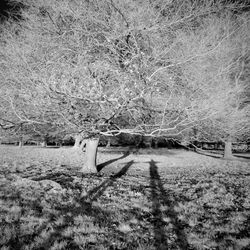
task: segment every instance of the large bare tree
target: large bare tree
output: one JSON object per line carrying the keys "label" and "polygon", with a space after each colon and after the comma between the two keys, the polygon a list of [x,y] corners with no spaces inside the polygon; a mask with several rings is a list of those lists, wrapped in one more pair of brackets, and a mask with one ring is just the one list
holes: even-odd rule
{"label": "large bare tree", "polygon": [[[64,127],[78,136],[80,140],[86,140],[87,163],[83,169],[95,172],[95,161],[99,134],[112,135],[123,132],[153,136],[184,136],[185,132],[197,125],[215,123],[225,115],[229,103],[242,96],[233,94],[235,87],[232,83],[232,75],[241,81],[239,70],[242,66],[238,59],[248,54],[247,38],[241,43],[233,44],[234,40],[240,41],[248,26],[248,18],[241,13],[241,5],[223,5],[221,1],[136,1],[128,0],[73,1],[63,0],[53,1],[17,0],[25,5],[20,22],[6,22],[2,28],[1,37],[1,45],[3,49],[1,55],[1,76],[6,87],[3,92],[12,114],[19,122],[31,124],[53,124]],[[246,121],[246,112],[241,107],[236,111],[243,114],[242,120]],[[239,92],[244,92],[245,84],[238,84]],[[239,49],[244,45],[244,49]]]}

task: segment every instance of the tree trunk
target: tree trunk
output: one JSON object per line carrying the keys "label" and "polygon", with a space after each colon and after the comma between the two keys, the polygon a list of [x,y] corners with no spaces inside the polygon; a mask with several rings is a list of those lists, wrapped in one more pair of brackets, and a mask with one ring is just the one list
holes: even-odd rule
{"label": "tree trunk", "polygon": [[20,148],[21,147],[23,146],[23,141],[21,139],[18,144]]}
{"label": "tree trunk", "polygon": [[153,141],[152,136],[149,140],[149,148],[151,149],[153,146]]}
{"label": "tree trunk", "polygon": [[81,135],[76,135],[75,138],[74,148],[77,149],[81,148],[80,147],[81,141]]}
{"label": "tree trunk", "polygon": [[227,140],[225,143],[224,151],[224,155],[223,157],[227,159],[229,159],[233,158],[232,149],[232,142],[231,140]]}
{"label": "tree trunk", "polygon": [[152,139],[152,144],[153,148],[157,149],[158,147],[158,140],[156,139]]}
{"label": "tree trunk", "polygon": [[97,151],[99,140],[99,138],[94,138],[86,140],[86,161],[85,165],[82,170],[84,172],[92,173],[96,173],[97,172],[96,161]]}
{"label": "tree trunk", "polygon": [[106,148],[110,148],[111,144],[111,138],[108,138],[107,145],[106,143]]}

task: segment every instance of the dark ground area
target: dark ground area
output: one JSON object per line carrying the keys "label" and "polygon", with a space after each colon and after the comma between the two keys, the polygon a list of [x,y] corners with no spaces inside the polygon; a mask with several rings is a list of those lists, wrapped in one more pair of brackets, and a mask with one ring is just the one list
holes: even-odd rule
{"label": "dark ground area", "polygon": [[0,147],[0,243],[1,249],[139,249],[249,249],[250,245],[250,167],[248,162],[236,161],[227,161],[182,150],[170,150],[130,154],[122,152],[109,153],[100,152],[98,156],[98,165],[103,169],[97,174],[83,174],[79,172],[84,160],[84,154],[79,154],[69,148],[62,149],[26,147]]}

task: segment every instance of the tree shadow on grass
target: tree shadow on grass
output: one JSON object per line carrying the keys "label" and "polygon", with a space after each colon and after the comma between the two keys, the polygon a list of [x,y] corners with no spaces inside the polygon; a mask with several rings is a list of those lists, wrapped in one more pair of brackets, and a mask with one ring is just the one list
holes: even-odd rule
{"label": "tree shadow on grass", "polygon": [[[163,250],[168,249],[168,238],[165,231],[165,227],[169,224],[163,220],[164,213],[170,220],[170,223],[172,223],[174,233],[177,237],[176,242],[180,249],[188,249],[188,243],[185,235],[183,231],[183,225],[179,222],[178,218],[178,214],[174,210],[174,203],[164,189],[160,176],[158,172],[158,168],[155,161],[153,160],[149,161],[150,167],[150,177],[151,181],[150,182],[151,190],[152,208],[154,232],[154,243],[155,249]],[[161,212],[161,205],[168,207],[167,211]]]}
{"label": "tree shadow on grass", "polygon": [[[58,207],[59,214],[64,216],[64,221],[61,225],[53,227],[53,231],[47,240],[41,245],[43,245],[41,249],[49,249],[53,244],[57,240],[67,240],[68,242],[67,247],[71,249],[83,249],[78,246],[73,242],[73,238],[67,237],[62,234],[68,228],[73,225],[76,217],[80,215],[85,216],[83,215],[93,218],[94,223],[99,225],[103,227],[110,227],[113,223],[113,212],[104,211],[101,207],[93,206],[93,202],[99,198],[104,192],[107,188],[111,186],[121,177],[126,174],[128,170],[135,161],[131,161],[126,163],[124,167],[117,173],[104,181],[98,186],[89,191],[85,196],[75,199],[78,205],[77,207],[75,202],[74,205],[70,205],[62,206]],[[54,217],[50,222],[56,221]]]}
{"label": "tree shadow on grass", "polygon": [[125,151],[123,155],[117,158],[110,160],[107,161],[98,165],[97,166],[97,171],[99,172],[105,167],[108,165],[113,163],[114,162],[127,157],[130,153],[129,151]]}
{"label": "tree shadow on grass", "polygon": [[95,200],[102,195],[105,190],[110,186],[119,178],[126,174],[131,165],[135,162],[133,160],[129,162],[120,170],[120,171],[103,182],[98,186],[89,191],[86,196],[83,197],[83,199],[87,199],[92,201],[91,202]]}
{"label": "tree shadow on grass", "polygon": [[218,159],[223,159],[223,158],[222,154],[218,154],[202,151],[197,150],[193,152],[195,152],[195,153],[206,156]]}
{"label": "tree shadow on grass", "polygon": [[210,157],[222,160],[224,160],[228,161],[228,160],[232,161],[236,161],[249,162],[250,160],[250,156],[246,156],[236,155],[234,153],[232,158],[225,158],[224,159],[223,154],[219,154],[201,151],[194,151],[198,154],[199,154]]}

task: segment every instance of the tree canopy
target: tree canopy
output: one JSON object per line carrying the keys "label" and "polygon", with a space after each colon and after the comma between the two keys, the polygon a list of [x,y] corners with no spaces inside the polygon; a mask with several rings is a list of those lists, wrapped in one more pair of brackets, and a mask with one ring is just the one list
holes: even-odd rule
{"label": "tree canopy", "polygon": [[225,139],[229,136],[241,138],[249,134],[247,125],[249,121],[249,87],[247,83],[249,75],[249,15],[241,10],[246,7],[244,3],[223,3],[223,1],[177,1],[161,0],[157,1],[123,0],[113,1],[104,0],[80,1],[58,0],[14,0],[24,6],[21,13],[22,19],[18,22],[10,19],[1,26],[0,43],[1,43],[0,62],[1,87],[0,122],[2,128],[24,124],[32,126],[53,126],[64,127],[65,131],[84,132],[92,135],[98,133],[109,135],[123,132],[156,136],[176,137],[194,136],[191,132],[194,128],[199,130],[200,138],[210,138]]}

